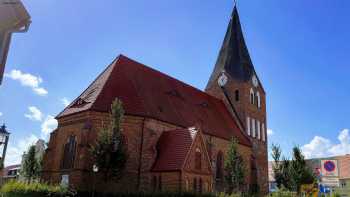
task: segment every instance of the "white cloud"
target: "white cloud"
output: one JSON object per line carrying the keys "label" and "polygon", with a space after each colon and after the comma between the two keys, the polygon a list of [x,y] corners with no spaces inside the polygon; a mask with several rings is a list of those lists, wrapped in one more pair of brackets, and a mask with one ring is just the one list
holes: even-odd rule
{"label": "white cloud", "polygon": [[4,113],[0,112],[0,116],[4,115],[2,114]]}
{"label": "white cloud", "polygon": [[14,80],[18,80],[21,84],[22,86],[29,87],[37,94],[41,96],[44,96],[48,94],[48,91],[42,87],[40,87],[40,85],[43,81],[41,77],[32,75],[33,74],[27,73],[23,73],[22,71],[13,69],[10,73],[6,73],[5,76]]}
{"label": "white cloud", "polygon": [[43,117],[43,115],[41,111],[36,107],[35,106],[31,106],[28,108],[30,112],[29,114],[25,114],[25,117],[29,118],[30,120],[37,121],[41,121]]}
{"label": "white cloud", "polygon": [[61,101],[66,108],[70,103],[70,101],[65,97],[61,99]]}
{"label": "white cloud", "polygon": [[42,88],[34,88],[33,91],[38,94],[38,95],[43,96],[48,94],[48,91],[46,89]]}
{"label": "white cloud", "polygon": [[7,152],[5,160],[5,166],[17,164],[20,164],[21,162],[22,156],[24,152],[26,152],[31,145],[35,144],[38,139],[38,137],[33,134],[31,134],[31,135],[18,141],[17,142],[12,144],[11,142],[9,143]]}
{"label": "white cloud", "polygon": [[274,133],[272,129],[267,129],[267,134],[268,136],[272,136]]}
{"label": "white cloud", "polygon": [[53,116],[49,115],[48,115],[44,121],[43,123],[42,121],[41,128],[42,133],[41,137],[45,139],[46,139],[49,134],[55,129],[56,129],[58,124],[56,119]]}
{"label": "white cloud", "polygon": [[347,129],[345,129],[341,131],[338,137],[340,144],[337,144],[330,148],[332,149],[328,150],[333,154],[335,155],[344,154],[349,154],[350,152],[350,137],[349,130]]}
{"label": "white cloud", "polygon": [[340,155],[349,154],[350,152],[350,136],[349,131],[348,129],[344,129],[339,133],[338,137],[339,143],[332,143],[330,140],[320,136],[315,136],[311,141],[311,142],[302,146],[302,150],[306,158],[313,158],[324,157]]}

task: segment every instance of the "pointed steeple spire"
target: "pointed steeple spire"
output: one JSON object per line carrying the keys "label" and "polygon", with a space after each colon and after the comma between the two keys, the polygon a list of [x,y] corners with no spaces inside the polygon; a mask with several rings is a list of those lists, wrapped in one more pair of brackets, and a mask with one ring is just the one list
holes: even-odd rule
{"label": "pointed steeple spire", "polygon": [[235,4],[227,30],[220,52],[213,72],[211,76],[207,85],[206,89],[208,89],[213,85],[217,83],[216,81],[221,72],[225,72],[233,78],[240,81],[245,81],[250,79],[255,72],[244,38],[239,17],[238,11],[235,2]]}

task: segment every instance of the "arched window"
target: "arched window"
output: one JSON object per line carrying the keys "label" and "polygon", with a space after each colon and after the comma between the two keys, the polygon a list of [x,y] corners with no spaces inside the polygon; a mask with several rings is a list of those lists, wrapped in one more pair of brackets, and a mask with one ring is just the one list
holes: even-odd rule
{"label": "arched window", "polygon": [[220,150],[217,155],[216,164],[216,180],[219,181],[223,181],[223,163],[224,161],[223,154]]}
{"label": "arched window", "polygon": [[62,165],[62,169],[70,169],[74,167],[74,163],[76,148],[76,140],[75,136],[70,136],[67,140],[67,142],[64,146],[63,160]]}
{"label": "arched window", "polygon": [[261,106],[261,99],[260,94],[258,91],[256,94],[257,102],[256,100],[257,104],[257,107],[260,108]]}
{"label": "arched window", "polygon": [[235,101],[238,102],[239,100],[239,90],[235,90]]}
{"label": "arched window", "polygon": [[251,87],[250,92],[250,103],[253,104],[254,104],[254,99],[255,101],[254,97],[255,97],[253,89]]}
{"label": "arched window", "polygon": [[197,148],[195,154],[195,169],[200,170],[201,170],[201,160],[202,160],[201,156],[201,152],[199,148]]}

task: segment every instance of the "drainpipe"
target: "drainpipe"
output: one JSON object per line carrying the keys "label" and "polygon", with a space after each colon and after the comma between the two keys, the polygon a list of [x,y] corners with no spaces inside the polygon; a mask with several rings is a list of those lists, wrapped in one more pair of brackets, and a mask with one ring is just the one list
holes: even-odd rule
{"label": "drainpipe", "polygon": [[142,158],[143,147],[144,139],[144,130],[146,117],[145,119],[144,117],[142,123],[141,138],[139,150],[139,161],[138,168],[137,185],[137,189],[140,190],[141,176]]}

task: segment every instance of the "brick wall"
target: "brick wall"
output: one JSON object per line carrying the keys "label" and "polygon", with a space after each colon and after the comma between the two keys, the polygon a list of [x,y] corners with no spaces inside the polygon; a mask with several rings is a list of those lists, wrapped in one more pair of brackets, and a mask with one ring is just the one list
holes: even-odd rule
{"label": "brick wall", "polygon": [[[109,121],[109,114],[97,112],[84,112],[77,114],[62,118],[58,120],[58,129],[51,134],[48,148],[44,157],[44,163],[43,180],[53,183],[60,183],[62,174],[68,174],[70,178],[70,182],[72,186],[81,190],[89,191],[95,183],[96,191],[137,191],[138,187],[142,191],[151,191],[152,187],[152,178],[153,174],[150,171],[157,155],[156,146],[159,137],[163,131],[170,130],[178,127],[178,126],[147,118],[132,116],[125,116],[125,120],[122,124],[123,132],[127,139],[128,158],[125,173],[122,179],[117,183],[104,181],[103,175],[97,173],[95,176],[92,172],[93,161],[92,161],[89,149],[90,145],[92,145],[103,125],[107,125]],[[75,135],[77,140],[77,147],[74,168],[69,170],[61,170],[60,167],[62,161],[64,145],[70,135]],[[172,173],[165,173],[164,181],[169,181],[168,187],[172,189],[177,188],[184,187],[185,181],[185,175],[175,175]],[[211,140],[214,145],[212,150],[213,152],[212,159],[215,155],[218,150],[225,152],[228,146],[228,141],[223,139],[204,135],[205,141]],[[251,152],[249,147],[239,146],[240,151],[244,157],[245,161],[249,162]],[[212,186],[212,175],[203,174],[203,180],[211,184],[210,189]],[[193,178],[197,174],[190,172],[186,172],[187,177]],[[173,183],[175,180],[179,180],[177,184]],[[249,182],[250,177],[247,177],[247,182]]]}
{"label": "brick wall", "polygon": [[[230,141],[219,138],[207,135],[205,135],[205,137],[206,141],[211,148],[207,148],[210,149],[207,151],[211,152],[211,156],[213,171],[213,179],[215,182],[216,178],[216,168],[217,156],[220,151],[224,154],[224,159],[226,158],[226,154],[229,147],[229,142]],[[238,150],[241,155],[243,158],[246,168],[246,173],[245,175],[247,186],[251,183],[251,167],[250,169],[251,163],[251,157],[253,153],[252,152],[251,148],[243,145],[238,144]],[[215,191],[216,190],[223,191],[224,188],[220,188],[224,186],[217,185],[214,181],[213,186]]]}
{"label": "brick wall", "polygon": [[[240,120],[243,125],[245,134],[247,135],[247,123],[246,118],[249,117],[259,121],[264,124],[264,129],[265,133],[266,141],[260,140],[255,137],[249,136],[253,145],[253,156],[255,159],[256,173],[257,180],[251,180],[256,181],[262,194],[266,194],[268,191],[268,167],[267,136],[266,101],[266,97],[261,85],[256,88],[253,86],[251,81],[244,82],[236,80],[229,76],[228,77],[228,82],[224,87],[232,104],[233,104],[236,111]],[[233,116],[235,117],[235,114],[230,105],[221,88],[218,85],[210,87],[211,88],[205,91],[218,98],[223,100],[225,104]],[[251,87],[255,92],[259,92],[261,99],[261,106],[259,109],[257,106],[250,103],[250,91]],[[237,89],[239,92],[239,99],[240,100],[236,101],[235,96],[235,92]]]}

